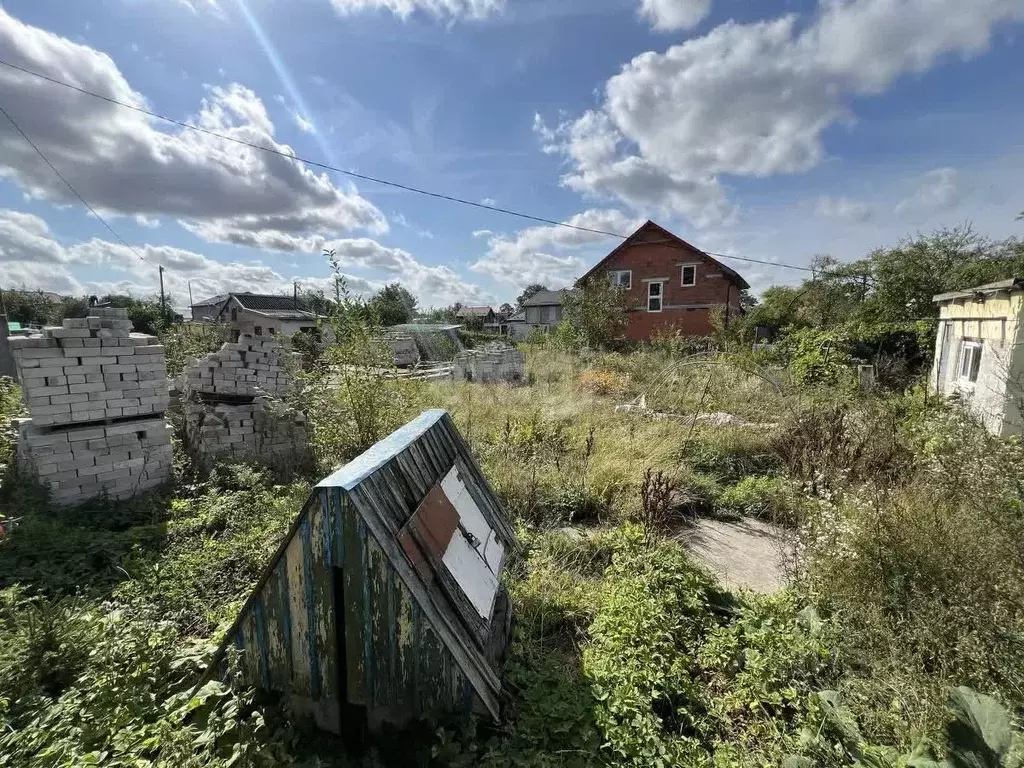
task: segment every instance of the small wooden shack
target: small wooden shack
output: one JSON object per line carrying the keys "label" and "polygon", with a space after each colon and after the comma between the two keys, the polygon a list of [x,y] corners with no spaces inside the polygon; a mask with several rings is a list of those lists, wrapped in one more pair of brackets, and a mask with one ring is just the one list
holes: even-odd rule
{"label": "small wooden shack", "polygon": [[227,634],[221,649],[222,660],[231,646],[239,650],[242,675],[255,686],[282,694],[293,710],[311,715],[321,728],[337,733],[420,718],[431,719],[478,711],[498,719],[501,668],[510,633],[509,601],[499,576],[516,539],[502,507],[447,412],[432,409],[389,436],[318,485]]}

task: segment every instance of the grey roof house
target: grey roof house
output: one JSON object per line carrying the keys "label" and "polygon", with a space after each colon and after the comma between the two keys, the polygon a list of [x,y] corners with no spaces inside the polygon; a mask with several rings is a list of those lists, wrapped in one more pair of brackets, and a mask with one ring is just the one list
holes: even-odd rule
{"label": "grey roof house", "polygon": [[471,322],[475,321],[487,324],[494,324],[496,317],[494,310],[489,306],[462,306],[456,314],[456,318],[464,322]]}
{"label": "grey roof house", "polygon": [[552,291],[544,290],[535,294],[523,304],[521,314],[525,314],[523,322],[510,323],[510,335],[516,340],[524,338],[534,331],[548,332],[563,319],[563,302],[569,290]]}
{"label": "grey roof house", "polygon": [[256,336],[281,334],[291,335],[299,331],[314,331],[317,325],[317,317],[300,298],[294,296],[259,294],[247,292],[237,292],[207,299],[192,306],[194,321],[210,321],[223,322],[229,325],[234,336],[246,334]]}

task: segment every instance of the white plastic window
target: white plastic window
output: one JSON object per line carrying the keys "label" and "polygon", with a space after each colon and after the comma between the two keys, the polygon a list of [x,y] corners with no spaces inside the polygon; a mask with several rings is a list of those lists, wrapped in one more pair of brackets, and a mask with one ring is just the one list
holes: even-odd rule
{"label": "white plastic window", "polygon": [[659,282],[652,282],[648,284],[648,304],[647,308],[649,312],[661,312],[663,304],[663,283]]}
{"label": "white plastic window", "polygon": [[616,270],[608,272],[611,286],[628,290],[631,288],[631,270]]}
{"label": "white plastic window", "polygon": [[976,383],[978,378],[983,347],[982,343],[978,341],[964,340],[961,343],[959,367],[958,373],[960,381],[971,384]]}

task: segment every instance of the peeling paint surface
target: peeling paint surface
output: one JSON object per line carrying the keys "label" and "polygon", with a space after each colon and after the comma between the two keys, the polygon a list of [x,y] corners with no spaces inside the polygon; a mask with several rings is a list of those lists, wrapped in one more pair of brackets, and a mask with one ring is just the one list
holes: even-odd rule
{"label": "peeling paint surface", "polygon": [[452,531],[444,560],[456,541],[462,549],[452,555],[451,570],[478,612],[478,619],[486,630],[496,599],[501,596],[500,571],[514,535],[497,500],[447,413],[430,410],[318,485],[223,641],[221,654],[231,645],[241,653],[243,675],[255,686],[282,693],[297,711],[309,714],[321,728],[340,732],[342,714],[355,705],[395,723],[467,712],[481,706],[497,718],[501,671],[494,668],[478,633],[466,625],[466,616],[436,581],[419,574],[397,538],[431,490],[438,489],[456,512],[461,528]]}

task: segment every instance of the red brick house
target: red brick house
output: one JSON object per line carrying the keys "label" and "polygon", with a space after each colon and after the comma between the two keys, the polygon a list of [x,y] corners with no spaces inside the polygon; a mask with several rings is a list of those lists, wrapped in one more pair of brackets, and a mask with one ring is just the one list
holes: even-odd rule
{"label": "red brick house", "polygon": [[660,334],[680,333],[686,336],[703,336],[712,333],[712,313],[716,307],[724,307],[727,317],[740,314],[740,291],[749,287],[743,276],[652,221],[648,221],[577,281],[580,286],[594,279],[607,280],[626,291],[628,320],[627,338],[637,341],[648,340]]}

